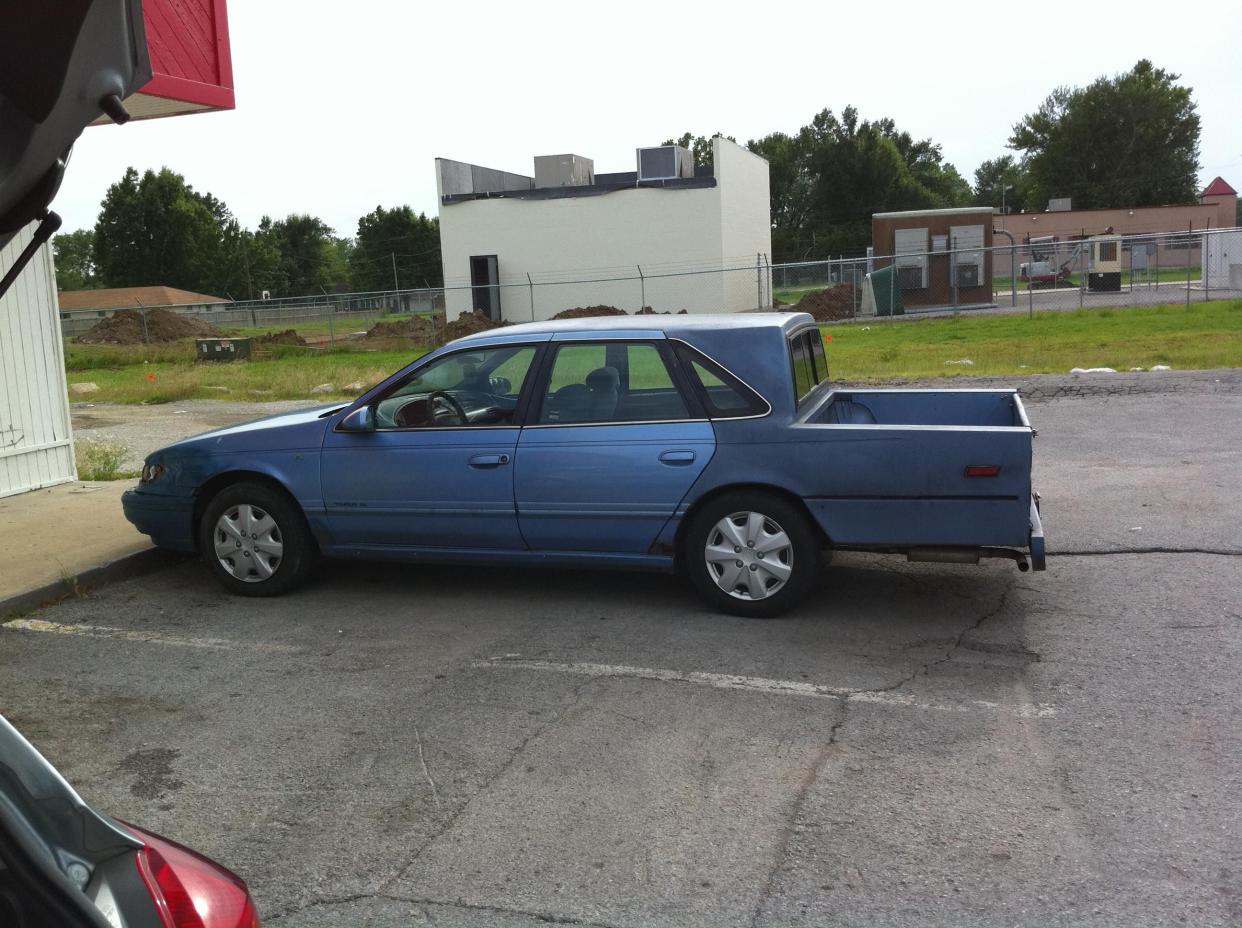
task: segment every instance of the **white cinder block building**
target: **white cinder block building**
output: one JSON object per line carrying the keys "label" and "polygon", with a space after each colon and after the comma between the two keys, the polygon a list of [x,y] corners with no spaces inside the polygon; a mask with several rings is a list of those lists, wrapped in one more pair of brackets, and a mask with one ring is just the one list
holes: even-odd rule
{"label": "white cinder block building", "polygon": [[723,138],[713,139],[713,166],[695,169],[689,151],[672,146],[638,150],[638,171],[596,174],[592,160],[575,155],[537,156],[533,178],[445,159],[436,159],[441,243],[448,319],[477,308],[496,319],[515,322],[545,319],[566,308],[604,304],[633,312],[645,305],[659,311],[718,312],[770,308],[771,295],[767,263],[772,249],[768,165],[764,159]]}
{"label": "white cinder block building", "polygon": [[[58,315],[51,245],[41,247],[4,296],[0,298],[0,497],[75,479],[75,469],[62,342]],[[0,269],[9,269],[32,238],[34,223],[19,232],[0,252]]]}

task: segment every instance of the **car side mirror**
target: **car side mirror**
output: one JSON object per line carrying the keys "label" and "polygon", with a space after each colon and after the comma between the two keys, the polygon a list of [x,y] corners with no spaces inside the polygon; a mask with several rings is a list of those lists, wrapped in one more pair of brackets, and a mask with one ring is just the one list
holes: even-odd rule
{"label": "car side mirror", "polygon": [[352,411],[341,420],[337,427],[338,431],[361,433],[375,431],[375,418],[373,406],[363,406]]}

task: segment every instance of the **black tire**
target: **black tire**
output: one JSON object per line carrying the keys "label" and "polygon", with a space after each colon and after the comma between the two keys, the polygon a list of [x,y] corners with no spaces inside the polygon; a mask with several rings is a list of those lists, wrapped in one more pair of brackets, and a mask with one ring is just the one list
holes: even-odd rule
{"label": "black tire", "polygon": [[[198,529],[200,551],[212,574],[230,592],[236,595],[258,597],[281,595],[303,584],[311,574],[320,553],[300,508],[282,491],[260,482],[242,482],[228,486],[215,495],[206,505]],[[226,566],[217,552],[217,540],[226,543],[231,540],[238,555],[235,567]],[[217,534],[222,517],[229,513],[238,535]],[[261,528],[242,544],[246,534],[240,531],[242,514],[249,514],[252,518],[251,528]],[[266,518],[274,521],[274,531],[267,529]],[[257,516],[265,517],[263,521],[255,521]],[[272,555],[279,546],[279,556]]]}
{"label": "black tire", "polygon": [[[802,507],[776,494],[760,491],[739,490],[721,495],[700,507],[692,517],[683,538],[681,557],[682,565],[691,582],[705,601],[720,611],[751,618],[771,618],[781,615],[796,606],[814,588],[821,559],[819,535]],[[778,563],[789,568],[787,579],[778,587],[766,567],[773,563],[739,544],[734,546],[742,563],[734,594],[723,588],[729,581],[730,564],[708,564],[707,555],[709,542],[718,552],[722,544],[729,546],[719,527],[726,519],[744,513],[759,513],[765,520],[760,530],[761,537],[774,538],[771,528],[781,529],[789,540],[787,554],[777,550]],[[760,599],[750,599],[751,574],[757,582],[774,590]],[[736,525],[745,536],[745,527]]]}

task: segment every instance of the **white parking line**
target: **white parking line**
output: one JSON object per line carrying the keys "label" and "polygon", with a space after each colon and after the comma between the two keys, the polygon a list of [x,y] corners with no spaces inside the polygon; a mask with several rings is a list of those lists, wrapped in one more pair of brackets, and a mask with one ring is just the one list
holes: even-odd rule
{"label": "white parking line", "polygon": [[296,647],[269,643],[239,642],[217,638],[200,638],[166,635],[159,632],[138,631],[106,626],[55,623],[37,619],[14,619],[0,625],[1,629],[49,633],[61,635],[116,639],[147,643],[217,650],[253,650],[269,652],[291,652],[300,650]]}
{"label": "white parking line", "polygon": [[823,699],[845,700],[929,711],[950,712],[988,711],[1024,718],[1049,718],[1058,715],[1057,707],[1046,703],[1028,703],[1008,704],[985,700],[972,699],[959,704],[950,704],[922,701],[911,695],[893,692],[851,689],[804,682],[695,671],[685,671],[592,663],[527,660],[515,657],[500,657],[487,660],[474,660],[471,665],[478,668],[510,668],[562,673],[596,677],[622,677],[691,684],[719,689]]}

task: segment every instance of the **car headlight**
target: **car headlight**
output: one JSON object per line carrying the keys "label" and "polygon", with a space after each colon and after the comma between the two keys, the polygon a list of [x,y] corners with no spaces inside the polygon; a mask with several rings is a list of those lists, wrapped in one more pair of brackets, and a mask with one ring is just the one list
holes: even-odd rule
{"label": "car headlight", "polygon": [[161,476],[165,469],[162,464],[154,462],[146,462],[141,470],[140,483],[144,484],[153,482]]}

